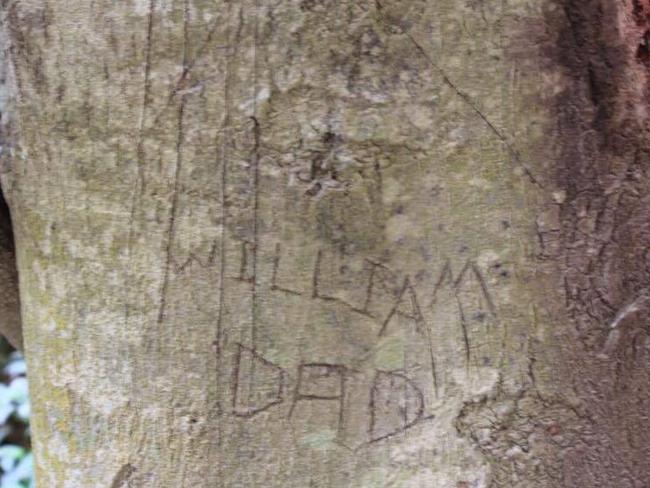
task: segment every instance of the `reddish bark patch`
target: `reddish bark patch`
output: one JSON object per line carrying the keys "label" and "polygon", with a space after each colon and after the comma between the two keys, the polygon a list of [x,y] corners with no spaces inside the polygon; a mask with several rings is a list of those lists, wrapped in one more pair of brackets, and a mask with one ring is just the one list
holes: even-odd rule
{"label": "reddish bark patch", "polygon": [[584,403],[587,413],[582,438],[568,450],[563,469],[564,486],[611,486],[637,488],[648,486],[650,442],[650,325],[646,318],[650,308],[650,55],[650,2],[646,0],[558,0],[559,9],[548,15],[547,26],[560,29],[552,55],[568,83],[565,90],[557,97],[557,129],[554,140],[560,151],[555,184],[567,194],[560,208],[562,251],[558,258],[574,340],[564,342],[567,361],[573,374],[571,387]]}

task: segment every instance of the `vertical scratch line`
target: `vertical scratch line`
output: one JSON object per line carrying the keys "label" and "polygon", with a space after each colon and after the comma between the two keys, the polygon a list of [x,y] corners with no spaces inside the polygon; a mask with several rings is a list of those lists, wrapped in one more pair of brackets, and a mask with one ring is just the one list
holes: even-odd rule
{"label": "vertical scratch line", "polygon": [[149,104],[151,87],[151,67],[152,47],[153,25],[154,12],[156,0],[150,0],[147,23],[146,46],[145,55],[144,78],[143,95],[139,125],[139,136],[137,152],[138,150],[138,176],[141,181],[143,177],[143,136],[147,109]]}
{"label": "vertical scratch line", "polygon": [[258,225],[259,203],[259,158],[261,131],[259,122],[257,118],[257,103],[258,81],[257,77],[258,67],[258,52],[257,54],[259,35],[259,0],[255,0],[255,15],[254,34],[253,57],[253,114],[252,118],[254,126],[253,177],[253,238],[252,261],[252,272],[253,278],[251,286],[252,300],[251,337],[252,350],[256,350],[258,301],[257,292],[257,261],[259,245],[259,230]]}
{"label": "vertical scratch line", "polygon": [[184,137],[183,130],[183,123],[186,99],[184,95],[180,102],[178,113],[179,122],[177,146],[177,154],[176,163],[174,171],[174,184],[173,193],[167,232],[167,237],[165,249],[166,258],[164,275],[160,295],[160,302],[157,323],[159,326],[164,322],[166,311],[166,298],[172,261],[172,247],[176,226],[176,220],[180,186],[180,171],[182,164],[182,142]]}
{"label": "vertical scratch line", "polygon": [[[150,102],[151,82],[151,70],[152,46],[153,28],[154,12],[156,0],[150,0],[147,24],[146,44],[145,55],[144,77],[142,101],[138,132],[137,155],[138,172],[135,184],[137,190],[140,185],[144,183],[144,134],[147,110]],[[135,208],[135,200],[138,192],[134,190],[132,204],[132,218]]]}
{"label": "vertical scratch line", "polygon": [[486,301],[489,311],[495,319],[497,316],[497,310],[494,302],[490,293],[486,282],[480,270],[475,263],[471,263],[471,267],[474,274],[478,281],[483,295]]}
{"label": "vertical scratch line", "polygon": [[[225,289],[226,243],[226,223],[227,218],[226,205],[227,171],[227,161],[228,153],[227,148],[229,135],[226,131],[225,141],[222,141],[221,154],[221,234],[220,257],[219,288],[219,303],[216,327],[216,335],[215,344],[217,359],[216,387],[220,405],[221,387],[221,373],[223,322],[224,309]],[[227,67],[227,72],[224,90],[225,108],[224,126],[227,129],[230,123],[229,104],[229,77],[230,79],[229,67]],[[219,431],[218,445],[221,446],[221,432]],[[227,64],[231,63],[228,59]],[[222,425],[219,421],[219,427]]]}
{"label": "vertical scratch line", "polygon": [[142,108],[140,114],[140,122],[139,145],[141,145],[143,137],[142,137],[144,128],[146,111],[149,104],[149,99],[151,92],[151,53],[153,45],[152,41],[153,35],[153,15],[156,4],[156,0],[149,0],[149,12],[147,16],[147,42],[144,61],[144,84],[142,92]]}
{"label": "vertical scratch line", "polygon": [[[174,183],[170,213],[168,222],[166,246],[165,250],[166,258],[165,267],[160,295],[159,311],[157,320],[158,330],[165,319],[166,309],[166,300],[169,284],[169,280],[172,262],[172,249],[176,228],[176,221],[180,189],[180,175],[183,163],[182,152],[182,148],[185,136],[184,131],[184,120],[185,108],[188,94],[184,94],[181,98],[178,111],[178,124],[176,150],[176,161],[173,179]],[[188,25],[189,9],[188,0],[185,0],[184,25],[183,66],[187,65],[188,57]],[[160,337],[159,333],[156,337]]]}
{"label": "vertical scratch line", "polygon": [[[223,444],[223,434],[224,430],[222,418],[224,393],[222,389],[223,385],[222,377],[224,313],[225,287],[227,252],[226,244],[227,240],[227,212],[226,208],[227,198],[228,164],[228,152],[230,140],[231,115],[230,111],[231,101],[232,63],[237,49],[230,44],[232,32],[230,25],[232,17],[232,4],[228,3],[227,15],[228,21],[226,34],[228,42],[228,47],[226,56],[223,99],[224,109],[224,116],[222,124],[222,129],[215,134],[215,146],[220,147],[216,155],[217,161],[221,163],[220,179],[219,183],[221,192],[220,208],[221,239],[219,253],[220,267],[218,281],[218,289],[219,303],[216,324],[216,337],[213,343],[216,354],[216,369],[215,373],[216,397],[216,414],[217,434],[216,447],[219,451]],[[224,481],[224,464],[219,453],[217,459],[217,474],[218,486],[223,486]],[[208,447],[207,457],[212,460],[213,443],[211,442]],[[217,23],[212,29],[216,29]]]}
{"label": "vertical scratch line", "polygon": [[[130,206],[129,229],[127,241],[127,251],[128,257],[127,276],[132,268],[132,251],[134,236],[134,229],[136,206],[140,188],[144,181],[144,150],[143,146],[144,136],[144,128],[147,110],[149,102],[151,85],[150,78],[151,67],[152,47],[153,26],[154,12],[156,0],[149,0],[146,35],[144,74],[143,91],[142,102],[138,127],[138,137],[136,145],[137,173],[134,183],[134,187],[132,191]],[[130,313],[128,301],[125,296],[125,300],[124,325],[128,324]],[[125,288],[125,295],[128,293],[126,285]]]}
{"label": "vertical scratch line", "polygon": [[[226,73],[224,83],[224,115],[223,126],[224,140],[221,147],[221,173],[220,177],[221,193],[221,235],[220,258],[219,289],[219,304],[217,320],[216,340],[217,368],[216,379],[218,404],[221,405],[222,386],[221,378],[223,328],[225,289],[225,276],[227,255],[226,250],[227,226],[227,217],[226,204],[228,169],[227,161],[229,144],[231,119],[230,108],[230,102],[231,66],[235,50],[229,47],[226,62]],[[222,447],[222,424],[219,420],[217,446]],[[231,4],[228,4],[228,18],[231,18]],[[230,42],[231,31],[229,26],[227,37]],[[221,136],[218,131],[217,140]]]}
{"label": "vertical scratch line", "polygon": [[[253,51],[253,113],[252,117],[254,142],[253,155],[253,239],[252,260],[251,305],[251,349],[256,352],[257,346],[257,323],[258,307],[257,284],[257,261],[259,245],[258,212],[259,214],[259,172],[260,126],[257,117],[257,101],[258,81],[257,77],[258,63],[259,11],[259,0],[255,0]],[[249,403],[251,400],[255,374],[255,361],[251,359],[249,378],[250,383],[248,395]]]}
{"label": "vertical scratch line", "polygon": [[470,346],[469,337],[468,333],[466,320],[462,304],[458,295],[455,291],[455,296],[459,312],[464,344],[465,353],[468,369],[470,362]]}
{"label": "vertical scratch line", "polygon": [[[172,200],[172,206],[170,214],[169,233],[167,240],[167,262],[164,281],[165,293],[161,299],[161,305],[166,302],[166,293],[173,261],[172,247],[174,243],[174,237],[176,233],[176,218],[180,189],[180,178],[183,161],[183,143],[185,139],[184,124],[183,126],[187,95],[182,95],[178,109],[178,137],[176,141],[176,167],[174,173],[174,192]],[[189,34],[190,18],[190,0],[184,0],[183,11],[183,72],[186,72],[190,57],[190,38]],[[179,463],[173,463],[181,465],[180,476],[180,486],[184,486],[187,479],[187,475],[188,463],[180,461],[181,456],[179,452]],[[172,400],[174,401],[175,396],[172,392]],[[161,314],[157,317],[160,321]]]}
{"label": "vertical scratch line", "polygon": [[437,399],[439,396],[439,392],[436,367],[435,358],[433,350],[431,328],[430,323],[427,322],[426,326],[427,334],[428,347],[430,359],[432,375],[432,379],[435,395]]}
{"label": "vertical scratch line", "polygon": [[[150,0],[148,7],[144,68],[142,102],[140,112],[140,119],[138,123],[138,132],[136,146],[136,173],[131,196],[129,216],[127,244],[127,267],[125,271],[125,279],[123,300],[124,304],[124,329],[128,328],[131,310],[130,311],[131,291],[129,285],[132,281],[134,233],[136,210],[145,180],[144,171],[145,162],[144,145],[144,128],[150,96],[151,84],[150,76],[151,72],[152,56],[154,14],[156,0]],[[133,368],[130,377],[130,384],[134,385],[136,381],[135,376],[137,368]],[[144,439],[139,445],[139,450],[144,449]]]}

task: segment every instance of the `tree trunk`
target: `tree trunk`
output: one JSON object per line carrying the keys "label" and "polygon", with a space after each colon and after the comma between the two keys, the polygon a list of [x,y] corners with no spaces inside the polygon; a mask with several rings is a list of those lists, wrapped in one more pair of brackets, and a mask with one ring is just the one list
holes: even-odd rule
{"label": "tree trunk", "polygon": [[33,411],[38,487],[355,487],[643,487],[647,482],[650,343],[642,320],[648,296],[648,201],[646,97],[648,7],[644,1],[498,0],[294,0],[150,0],[108,1],[25,0],[3,4],[18,138],[1,181],[12,214]]}

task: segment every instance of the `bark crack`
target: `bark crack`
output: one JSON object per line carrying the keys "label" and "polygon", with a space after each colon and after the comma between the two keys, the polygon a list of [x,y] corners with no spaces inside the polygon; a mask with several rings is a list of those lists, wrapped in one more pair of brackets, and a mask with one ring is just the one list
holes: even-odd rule
{"label": "bark crack", "polygon": [[[415,48],[432,68],[437,71],[444,83],[451,88],[456,95],[485,123],[488,128],[503,144],[513,160],[522,170],[531,183],[540,188],[544,188],[542,182],[534,175],[529,167],[523,162],[520,154],[512,145],[505,136],[483,112],[479,108],[474,101],[453,82],[444,69],[435,62],[422,45],[409,31],[403,32]],[[385,20],[382,13],[383,7],[379,0],[375,0],[377,11],[385,23]]]}
{"label": "bark crack", "polygon": [[[159,329],[166,317],[166,303],[172,265],[173,261],[173,247],[176,231],[178,207],[180,191],[180,179],[183,163],[182,151],[185,138],[184,129],[184,121],[185,109],[188,95],[186,94],[181,97],[178,109],[178,123],[176,149],[176,160],[174,168],[172,197],[170,210],[166,235],[165,254],[165,266],[160,294],[160,299],[157,323]],[[183,57],[183,66],[186,67],[188,62],[189,42],[188,37],[189,15],[189,7],[186,0],[184,12],[184,34]]]}

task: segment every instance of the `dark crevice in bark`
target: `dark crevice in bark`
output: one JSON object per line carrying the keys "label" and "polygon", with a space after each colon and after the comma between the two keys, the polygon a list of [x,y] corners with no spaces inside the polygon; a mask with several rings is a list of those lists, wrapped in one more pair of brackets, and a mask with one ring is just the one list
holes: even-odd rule
{"label": "dark crevice in bark", "polygon": [[5,251],[15,255],[15,249],[13,233],[10,211],[0,186],[0,247]]}
{"label": "dark crevice in bark", "polygon": [[130,481],[134,474],[137,470],[133,465],[129,464],[123,465],[115,476],[111,485],[111,488],[126,488],[131,486]]}
{"label": "dark crevice in bark", "polygon": [[16,349],[22,349],[22,336],[20,316],[20,304],[18,290],[18,273],[16,265],[16,258],[14,238],[10,211],[0,187],[0,331]]}

